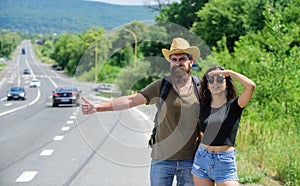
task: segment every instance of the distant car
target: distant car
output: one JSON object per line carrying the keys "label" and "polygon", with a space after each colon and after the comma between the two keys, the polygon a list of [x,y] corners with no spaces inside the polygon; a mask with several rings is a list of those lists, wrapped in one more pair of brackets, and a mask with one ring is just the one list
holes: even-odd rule
{"label": "distant car", "polygon": [[61,66],[58,65],[55,70],[60,71],[64,70],[64,68],[65,67]]}
{"label": "distant car", "polygon": [[54,64],[50,67],[54,70],[60,71],[64,70],[64,67],[57,64]]}
{"label": "distant car", "polygon": [[53,93],[52,98],[52,106],[55,107],[59,106],[61,104],[72,104],[78,106],[80,105],[79,100],[81,91],[74,87],[57,87],[55,91],[51,92]]}
{"label": "distant car", "polygon": [[56,64],[54,64],[50,67],[54,70],[56,70],[56,69],[58,65]]}
{"label": "distant car", "polygon": [[5,57],[1,57],[0,60],[0,62],[4,62],[2,63],[7,62],[8,59]]}
{"label": "distant car", "polygon": [[30,83],[30,87],[40,87],[41,85],[41,84],[40,80],[36,79],[31,79]]}
{"label": "distant car", "polygon": [[30,74],[30,70],[26,68],[26,69],[23,70],[23,74]]}
{"label": "distant car", "polygon": [[27,53],[25,52],[25,48],[22,48],[21,50],[22,54],[23,54]]}
{"label": "distant car", "polygon": [[13,87],[8,90],[7,95],[7,100],[16,99],[20,99],[25,100],[26,93],[24,88],[19,86],[15,86],[17,87]]}

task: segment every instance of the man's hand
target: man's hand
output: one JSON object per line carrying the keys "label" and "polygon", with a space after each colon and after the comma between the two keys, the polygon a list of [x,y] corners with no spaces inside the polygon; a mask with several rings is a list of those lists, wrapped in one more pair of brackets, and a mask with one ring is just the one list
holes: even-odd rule
{"label": "man's hand", "polygon": [[93,103],[83,96],[81,97],[84,102],[83,102],[81,106],[82,110],[82,113],[85,115],[92,114],[96,112],[97,112],[95,105]]}

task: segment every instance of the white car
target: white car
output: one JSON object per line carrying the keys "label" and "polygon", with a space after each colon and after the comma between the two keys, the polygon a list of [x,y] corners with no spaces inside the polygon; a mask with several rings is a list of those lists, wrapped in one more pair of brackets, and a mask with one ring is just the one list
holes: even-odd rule
{"label": "white car", "polygon": [[30,82],[30,87],[40,87],[41,85],[41,84],[40,80],[36,79],[32,79]]}

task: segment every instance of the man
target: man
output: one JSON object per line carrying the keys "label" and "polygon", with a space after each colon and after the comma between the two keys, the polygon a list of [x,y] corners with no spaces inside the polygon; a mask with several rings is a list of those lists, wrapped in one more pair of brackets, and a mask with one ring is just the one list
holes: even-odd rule
{"label": "man", "polygon": [[[197,124],[199,116],[200,106],[197,93],[197,89],[194,85],[190,71],[193,64],[200,56],[200,51],[198,47],[192,46],[183,38],[174,38],[172,42],[170,50],[166,49],[161,49],[165,58],[170,64],[170,75],[166,78],[172,85],[164,102],[160,110],[156,135],[151,155],[152,159],[150,175],[151,186],[171,186],[175,175],[177,178],[177,185],[182,186],[186,186],[193,185],[193,181],[191,171],[194,155],[197,148],[197,143],[198,135]],[[91,114],[97,112],[122,110],[134,107],[143,104],[150,104],[157,103],[159,96],[162,79],[152,83],[142,90],[135,94],[116,98],[109,101],[96,104],[92,103],[83,96],[82,110],[83,114]]]}

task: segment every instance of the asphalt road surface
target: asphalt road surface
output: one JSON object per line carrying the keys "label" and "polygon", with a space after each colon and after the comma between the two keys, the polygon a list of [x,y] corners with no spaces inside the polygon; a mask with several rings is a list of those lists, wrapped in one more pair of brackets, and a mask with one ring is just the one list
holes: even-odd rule
{"label": "asphalt road surface", "polygon": [[[85,117],[81,112],[80,107],[72,106],[52,107],[51,96],[54,89],[59,86],[76,86],[87,98],[97,102],[104,100],[95,96],[92,90],[93,83],[78,82],[75,78],[66,77],[62,72],[52,70],[50,65],[41,63],[34,54],[32,44],[28,41],[23,41],[16,51],[14,56],[5,69],[0,72],[0,186],[25,185],[58,186],[62,185],[87,186],[125,185],[140,186],[149,185],[149,178],[150,150],[147,145],[148,137],[150,135],[153,124],[152,120],[154,115],[152,107],[143,106],[124,111],[99,113]],[[6,93],[9,88],[16,85],[24,86],[27,93],[27,100],[6,100]],[[41,81],[41,88],[29,88],[29,81],[34,77]],[[29,68],[32,74],[26,75],[22,74],[25,68]],[[26,50],[26,55],[20,54],[23,46]]]}

